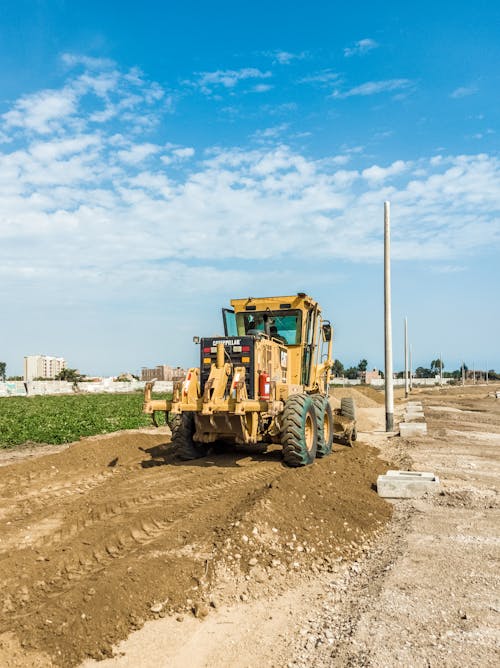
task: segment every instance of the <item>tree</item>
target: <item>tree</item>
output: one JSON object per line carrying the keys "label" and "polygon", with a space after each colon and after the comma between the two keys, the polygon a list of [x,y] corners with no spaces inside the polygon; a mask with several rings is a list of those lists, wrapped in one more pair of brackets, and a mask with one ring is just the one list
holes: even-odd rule
{"label": "tree", "polygon": [[359,363],[357,369],[361,372],[365,372],[367,369],[368,363],[366,359],[362,359]]}
{"label": "tree", "polygon": [[436,359],[431,361],[431,371],[435,373],[436,374],[442,371],[440,370],[445,368],[444,362],[438,358]]}
{"label": "tree", "polygon": [[4,362],[0,362],[0,380],[5,381],[6,377],[6,363]]}
{"label": "tree", "polygon": [[82,381],[84,377],[77,369],[65,368],[60,371],[55,377],[56,380],[61,380],[76,383]]}
{"label": "tree", "polygon": [[344,367],[340,360],[335,360],[333,364],[332,370],[334,375],[337,377],[342,377],[344,373]]}
{"label": "tree", "polygon": [[346,369],[344,373],[345,377],[349,379],[353,379],[353,380],[358,378],[358,368],[356,367],[351,367],[347,369]]}
{"label": "tree", "polygon": [[417,367],[415,371],[415,374],[416,378],[431,378],[434,376],[433,372],[429,369],[422,367]]}

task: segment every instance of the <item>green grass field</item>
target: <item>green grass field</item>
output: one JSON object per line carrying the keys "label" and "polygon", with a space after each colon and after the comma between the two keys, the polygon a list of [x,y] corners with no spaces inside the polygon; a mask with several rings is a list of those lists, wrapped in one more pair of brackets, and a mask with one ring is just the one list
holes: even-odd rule
{"label": "green grass field", "polygon": [[[138,392],[129,394],[105,394],[91,395],[16,397],[0,398],[0,449],[28,443],[60,444],[75,441],[81,437],[107,433],[125,429],[131,429],[151,425],[151,417],[142,414],[143,394]],[[158,395],[159,399],[167,395]],[[163,416],[158,416],[159,423]]]}

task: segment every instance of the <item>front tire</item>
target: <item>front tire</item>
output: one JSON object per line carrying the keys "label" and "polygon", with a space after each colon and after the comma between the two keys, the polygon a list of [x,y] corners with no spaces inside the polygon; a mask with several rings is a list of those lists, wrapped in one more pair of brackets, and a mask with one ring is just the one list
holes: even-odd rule
{"label": "front tire", "polygon": [[334,428],[333,430],[333,412],[327,395],[316,394],[311,396],[315,408],[318,430],[318,436],[316,457],[321,458],[330,454],[332,450]]}
{"label": "front tire", "polygon": [[171,422],[172,442],[174,454],[180,459],[186,461],[196,459],[204,456],[207,451],[206,447],[202,444],[196,443],[193,439],[195,428],[194,413],[188,412],[174,415]]}
{"label": "front tire", "polygon": [[318,437],[318,432],[315,407],[311,397],[305,394],[297,394],[289,397],[286,402],[283,414],[281,438],[283,449],[283,458],[286,464],[291,467],[298,467],[312,464],[316,456]]}

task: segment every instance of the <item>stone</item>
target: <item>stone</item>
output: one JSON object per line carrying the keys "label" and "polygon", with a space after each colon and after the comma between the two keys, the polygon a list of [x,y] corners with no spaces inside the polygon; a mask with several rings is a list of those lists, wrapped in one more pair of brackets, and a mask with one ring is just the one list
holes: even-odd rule
{"label": "stone", "polygon": [[438,491],[440,482],[439,478],[430,472],[398,471],[388,471],[386,475],[380,475],[377,480],[377,491],[380,496],[386,498],[413,498],[421,496],[427,493]]}
{"label": "stone", "polygon": [[200,618],[205,618],[209,613],[209,608],[205,603],[201,602],[201,603],[196,604],[193,609],[193,610],[195,617]]}
{"label": "stone", "polygon": [[427,434],[427,425],[424,421],[419,423],[415,422],[410,423],[408,422],[399,422],[400,436],[403,437],[412,437],[419,436]]}

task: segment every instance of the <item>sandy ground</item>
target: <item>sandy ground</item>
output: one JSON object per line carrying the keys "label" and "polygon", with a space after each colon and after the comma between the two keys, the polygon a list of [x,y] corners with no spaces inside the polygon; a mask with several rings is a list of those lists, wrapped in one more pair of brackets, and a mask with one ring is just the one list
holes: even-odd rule
{"label": "sandy ground", "polygon": [[[167,434],[146,432],[86,440],[47,456],[6,461],[0,472],[0,574],[3,585],[0,601],[0,666],[101,666],[154,668],[161,666],[429,666],[498,665],[500,595],[498,587],[499,536],[498,486],[500,433],[500,401],[488,396],[492,386],[415,392],[412,397],[423,401],[429,428],[428,438],[409,440],[385,435],[382,396],[374,391],[345,390],[357,399],[360,437],[354,449],[338,445],[332,455],[303,470],[283,468],[277,450],[259,456],[246,453],[214,454],[194,464],[178,464],[171,458]],[[437,497],[391,503],[381,500],[373,490],[377,475],[388,468],[381,456],[399,468],[435,471],[444,482]]]}

